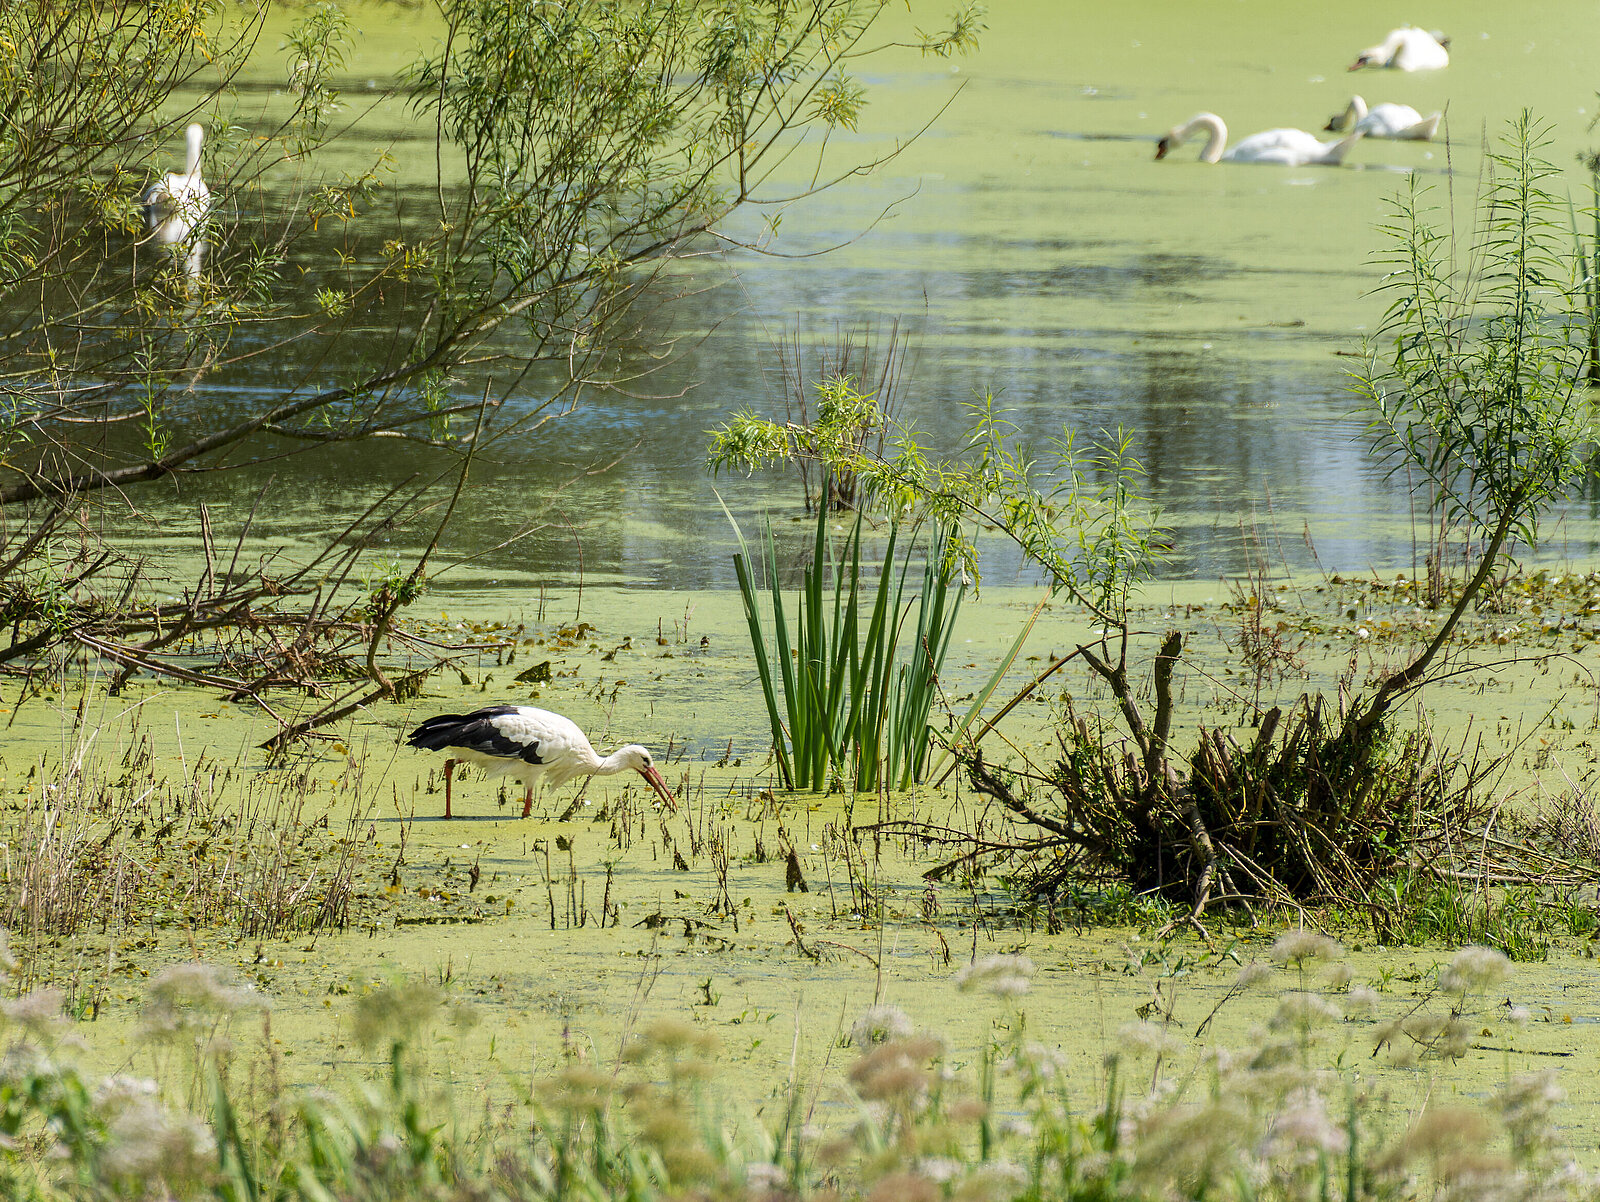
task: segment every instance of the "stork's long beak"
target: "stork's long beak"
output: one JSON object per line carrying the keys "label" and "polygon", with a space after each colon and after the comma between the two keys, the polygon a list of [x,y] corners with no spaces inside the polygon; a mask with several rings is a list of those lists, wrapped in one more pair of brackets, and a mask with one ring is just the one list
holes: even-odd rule
{"label": "stork's long beak", "polygon": [[637,769],[665,804],[675,813],[678,807],[675,799],[657,769],[653,765]]}

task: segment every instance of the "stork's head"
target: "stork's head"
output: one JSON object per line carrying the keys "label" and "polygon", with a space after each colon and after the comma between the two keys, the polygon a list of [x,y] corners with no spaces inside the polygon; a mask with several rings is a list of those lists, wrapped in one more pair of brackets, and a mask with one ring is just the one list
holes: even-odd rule
{"label": "stork's head", "polygon": [[623,747],[615,753],[625,767],[639,772],[665,804],[675,812],[677,808],[677,804],[665,781],[655,766],[651,754],[644,746],[634,744]]}

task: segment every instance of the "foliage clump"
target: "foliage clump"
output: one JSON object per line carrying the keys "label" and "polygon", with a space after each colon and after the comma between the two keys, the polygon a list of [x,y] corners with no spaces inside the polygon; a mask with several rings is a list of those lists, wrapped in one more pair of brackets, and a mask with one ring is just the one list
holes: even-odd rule
{"label": "foliage clump", "polygon": [[[1288,708],[1270,707],[1242,742],[1223,728],[1201,729],[1191,750],[1169,753],[1176,782],[1153,782],[1104,722],[1070,709],[1057,731],[1057,760],[1042,772],[1006,772],[975,755],[967,762],[972,784],[1018,822],[1043,832],[1007,847],[1007,874],[1026,897],[1056,894],[1086,883],[1121,883],[1181,905],[1215,886],[1227,898],[1253,897],[1290,906],[1337,899],[1368,915],[1383,907],[1383,885],[1416,858],[1445,856],[1455,833],[1481,824],[1487,807],[1475,799],[1489,765],[1458,765],[1438,753],[1424,732],[1414,731],[1362,745],[1339,738],[1341,723],[1319,699],[1303,698]],[[962,858],[932,870],[939,877],[966,862]]]}

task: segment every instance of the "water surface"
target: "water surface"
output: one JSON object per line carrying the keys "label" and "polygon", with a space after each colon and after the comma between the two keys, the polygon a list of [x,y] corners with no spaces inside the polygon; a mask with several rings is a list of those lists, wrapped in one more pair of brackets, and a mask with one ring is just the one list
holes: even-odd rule
{"label": "water surface", "polygon": [[[1241,570],[1251,525],[1273,529],[1288,566],[1410,568],[1416,558],[1408,488],[1372,456],[1347,376],[1382,315],[1379,225],[1407,171],[1423,172],[1443,205],[1469,203],[1479,178],[1482,138],[1527,106],[1552,124],[1551,159],[1566,165],[1588,144],[1598,38],[1589,8],[1571,1],[1524,8],[1475,2],[1399,14],[1452,35],[1452,66],[1432,74],[1344,70],[1397,21],[1393,7],[1365,1],[1301,16],[1256,0],[1206,7],[1159,3],[1092,6],[1022,0],[993,8],[979,53],[952,61],[893,51],[863,65],[871,99],[859,132],[832,140],[831,165],[880,156],[938,114],[932,126],[876,175],[847,181],[784,212],[776,257],[736,251],[667,286],[703,290],[652,318],[654,333],[680,337],[678,358],[630,395],[589,393],[573,413],[484,457],[445,551],[476,554],[544,514],[550,524],[512,549],[485,555],[461,582],[540,583],[586,580],[688,588],[729,586],[731,534],[702,463],[706,432],[738,405],[777,406],[777,344],[797,328],[803,341],[831,342],[839,329],[880,333],[897,321],[911,336],[901,412],[938,447],[957,447],[968,402],[992,392],[1031,434],[1127,428],[1176,539],[1168,574],[1198,578]],[[1446,109],[1449,144],[1364,142],[1341,169],[1198,164],[1196,145],[1154,163],[1153,140],[1201,108],[1221,113],[1235,136],[1282,124],[1317,130],[1358,89],[1367,99]],[[433,160],[427,129],[401,100],[384,98],[396,68],[440,32],[428,10],[357,9],[358,36],[346,83],[350,163],[385,148],[397,164],[390,193],[401,226],[426,212]],[[340,449],[274,463],[260,530],[276,543],[310,542],[381,487],[440,469],[436,455],[389,447]],[[202,382],[195,404],[219,414],[304,365],[258,361]],[[255,469],[169,493],[179,514],[206,498],[237,518],[269,476]],[[780,477],[720,483],[736,513],[794,509],[798,489]],[[1557,551],[1582,559],[1596,546],[1592,488],[1553,527]],[[755,238],[765,214],[736,218],[728,232]],[[552,382],[533,380],[518,404],[533,411]],[[397,553],[427,537],[422,524],[395,534]],[[387,237],[390,219],[376,219],[350,238]],[[393,314],[372,313],[367,338],[382,339]],[[1001,553],[992,561],[997,580],[1014,579],[1015,564]],[[308,288],[332,269],[313,256],[306,261]],[[263,88],[282,75],[264,53]]]}

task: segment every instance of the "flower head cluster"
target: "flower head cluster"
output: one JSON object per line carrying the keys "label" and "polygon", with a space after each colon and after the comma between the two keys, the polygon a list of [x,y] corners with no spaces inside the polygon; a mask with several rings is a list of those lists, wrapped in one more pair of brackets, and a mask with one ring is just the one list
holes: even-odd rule
{"label": "flower head cluster", "polygon": [[851,1040],[856,1047],[865,1050],[893,1039],[904,1039],[912,1035],[914,1030],[911,1019],[900,1008],[886,1004],[880,1004],[870,1007],[861,1014],[851,1028]]}
{"label": "flower head cluster", "polygon": [[1274,1030],[1290,1029],[1304,1032],[1341,1021],[1344,1016],[1338,1005],[1329,999],[1317,993],[1298,991],[1289,991],[1281,995],[1277,1009],[1269,1021],[1270,1028]]}
{"label": "flower head cluster", "polygon": [[1335,959],[1343,954],[1343,947],[1330,937],[1315,931],[1300,928],[1284,932],[1274,943],[1270,953],[1273,960],[1280,964],[1302,969],[1310,961]]}
{"label": "flower head cluster", "polygon": [[362,995],[353,1007],[353,1034],[358,1044],[367,1048],[375,1048],[386,1041],[407,1037],[434,1020],[443,1002],[442,995],[436,987],[425,982],[412,982],[400,986],[375,989]]}
{"label": "flower head cluster", "polygon": [[1461,995],[1487,990],[1504,980],[1510,975],[1510,961],[1502,952],[1492,948],[1472,945],[1460,949],[1449,966],[1440,972],[1438,982],[1441,991]]}
{"label": "flower head cluster", "polygon": [[849,1070],[849,1078],[861,1097],[869,1101],[900,1101],[921,1102],[935,1080],[930,1064],[942,1055],[943,1047],[937,1039],[925,1036],[911,1039],[893,1039],[877,1045],[863,1055]]}
{"label": "flower head cluster", "polygon": [[154,1182],[164,1182],[167,1188],[152,1196],[188,1196],[180,1184],[205,1182],[215,1159],[215,1142],[207,1124],[192,1115],[171,1113],[158,1099],[156,1082],[121,1075],[107,1078],[94,1095],[98,1110],[106,1126],[107,1145],[100,1165],[111,1179],[148,1186]]}
{"label": "flower head cluster", "polygon": [[645,1024],[637,1036],[624,1048],[624,1059],[635,1062],[647,1059],[654,1053],[662,1053],[671,1060],[683,1056],[702,1059],[714,1057],[720,1048],[720,1040],[715,1032],[679,1018],[663,1017]]}
{"label": "flower head cluster", "polygon": [[62,1014],[65,996],[62,990],[54,988],[33,990],[15,999],[0,1002],[0,1012],[8,1022],[18,1025],[35,1038],[49,1038],[59,1032],[67,1023]]}
{"label": "flower head cluster", "polygon": [[1000,997],[1020,996],[1028,991],[1035,967],[1030,958],[1023,955],[995,954],[974,961],[963,967],[954,978],[957,988],[964,991],[980,989]]}
{"label": "flower head cluster", "polygon": [[1273,1116],[1261,1142],[1259,1153],[1264,1159],[1295,1164],[1316,1164],[1324,1157],[1342,1155],[1348,1147],[1350,1138],[1348,1130],[1329,1115],[1325,1099],[1312,1089],[1300,1089],[1293,1093]]}
{"label": "flower head cluster", "polygon": [[1564,1098],[1564,1092],[1557,1084],[1554,1072],[1546,1071],[1512,1077],[1494,1101],[1514,1147],[1524,1158],[1537,1150],[1554,1145],[1557,1134],[1552,1116],[1556,1107]]}
{"label": "flower head cluster", "polygon": [[197,961],[171,965],[152,978],[141,1015],[140,1030],[147,1037],[159,1038],[214,1025],[219,1021],[244,1011],[257,1011],[269,1008],[269,1000],[253,987],[235,980],[216,965]]}

